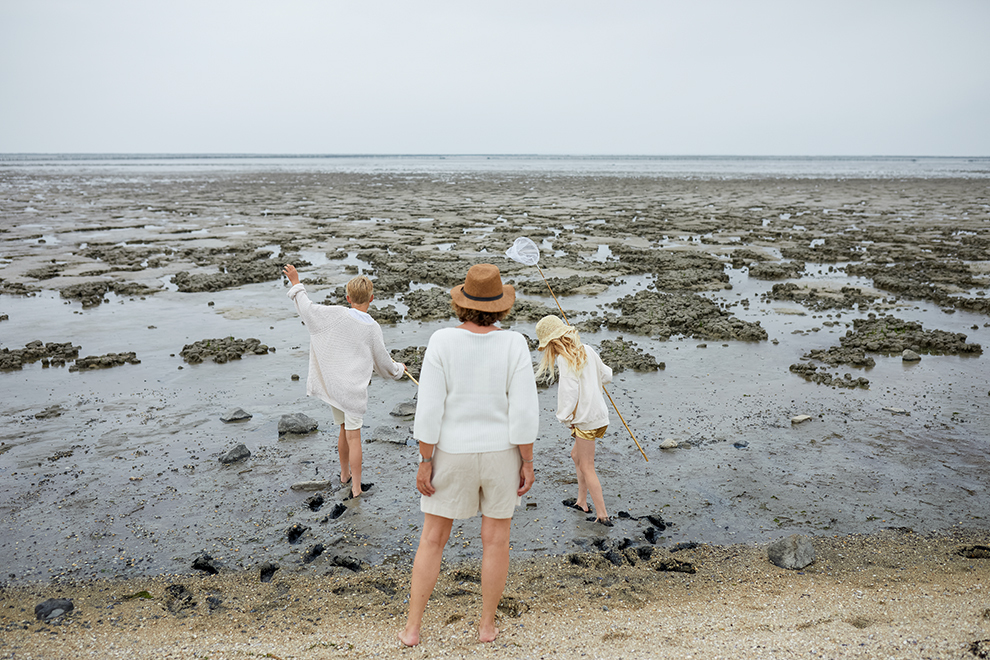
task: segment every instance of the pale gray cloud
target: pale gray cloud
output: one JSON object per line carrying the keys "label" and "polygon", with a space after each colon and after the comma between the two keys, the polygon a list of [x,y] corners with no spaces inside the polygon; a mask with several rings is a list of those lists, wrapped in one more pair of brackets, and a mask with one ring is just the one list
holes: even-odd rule
{"label": "pale gray cloud", "polygon": [[639,154],[990,155],[990,3],[981,1],[775,2],[380,2],[205,0],[117,1],[0,0],[0,152],[472,153]]}

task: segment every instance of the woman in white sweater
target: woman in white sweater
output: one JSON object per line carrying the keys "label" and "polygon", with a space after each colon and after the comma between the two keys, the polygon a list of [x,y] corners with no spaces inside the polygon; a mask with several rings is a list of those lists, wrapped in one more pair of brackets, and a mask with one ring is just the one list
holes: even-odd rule
{"label": "woman in white sweater", "polygon": [[528,344],[523,336],[493,325],[507,315],[515,299],[514,287],[502,284],[497,266],[479,263],[469,270],[464,284],[451,289],[452,305],[462,325],[437,331],[431,337],[423,361],[413,435],[419,441],[420,459],[416,482],[425,519],[413,567],[407,624],[398,637],[408,647],[419,643],[423,614],[438,577],[443,553],[455,519],[469,518],[481,512],[483,610],[479,624],[479,640],[489,642],[496,638],[495,614],[507,579],[511,520],[514,509],[534,483],[533,446],[538,429],[538,401]]}

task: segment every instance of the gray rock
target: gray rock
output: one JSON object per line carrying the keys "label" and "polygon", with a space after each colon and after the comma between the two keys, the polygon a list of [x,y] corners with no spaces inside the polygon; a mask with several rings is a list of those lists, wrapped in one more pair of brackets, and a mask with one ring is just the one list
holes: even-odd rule
{"label": "gray rock", "polygon": [[920,361],[922,357],[915,352],[909,349],[905,349],[902,353],[902,361],[907,362],[913,362]]}
{"label": "gray rock", "polygon": [[219,461],[224,464],[229,464],[244,460],[250,457],[251,453],[243,443],[233,448],[219,458]]}
{"label": "gray rock", "polygon": [[811,420],[813,418],[808,415],[798,415],[791,418],[791,424],[800,424]]}
{"label": "gray rock", "polygon": [[331,480],[321,481],[314,480],[312,481],[308,481],[298,482],[290,486],[290,490],[303,491],[316,491],[329,489],[331,486]]}
{"label": "gray rock", "polygon": [[74,606],[71,600],[65,599],[49,599],[35,606],[35,615],[38,620],[45,621],[50,621],[66,613],[73,611]]}
{"label": "gray rock", "polygon": [[221,421],[226,422],[233,422],[251,419],[252,415],[241,408],[233,408],[226,413],[221,417]]}
{"label": "gray rock", "polygon": [[294,413],[281,416],[279,421],[278,428],[279,435],[290,434],[306,434],[311,433],[317,430],[318,424],[315,420],[302,413]]}
{"label": "gray rock", "polygon": [[410,417],[415,415],[416,409],[416,401],[406,401],[398,404],[389,414],[396,417]]}
{"label": "gray rock", "polygon": [[907,415],[908,411],[904,409],[895,407],[885,407],[881,410],[894,414]]}
{"label": "gray rock", "polygon": [[672,449],[678,447],[678,443],[675,439],[671,438],[667,438],[660,443],[660,449]]}
{"label": "gray rock", "polygon": [[799,570],[811,564],[815,558],[815,552],[812,544],[804,535],[794,534],[788,537],[781,539],[771,544],[768,548],[768,558],[775,566],[791,570]]}
{"label": "gray rock", "polygon": [[369,436],[369,442],[386,442],[401,445],[407,445],[411,435],[409,428],[382,425],[375,428]]}

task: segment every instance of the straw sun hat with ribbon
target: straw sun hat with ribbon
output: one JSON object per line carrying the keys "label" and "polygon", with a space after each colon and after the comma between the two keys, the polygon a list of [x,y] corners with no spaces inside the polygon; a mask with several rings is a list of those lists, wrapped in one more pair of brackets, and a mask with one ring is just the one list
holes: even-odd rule
{"label": "straw sun hat with ribbon", "polygon": [[484,312],[503,312],[511,308],[515,299],[515,291],[511,285],[502,285],[499,268],[492,264],[476,264],[469,269],[464,284],[455,286],[450,292],[453,302],[464,309],[472,309]]}
{"label": "straw sun hat with ribbon", "polygon": [[539,349],[544,349],[549,342],[559,338],[570,333],[576,333],[575,329],[562,321],[559,317],[552,315],[548,315],[541,319],[537,324],[535,329],[539,343]]}

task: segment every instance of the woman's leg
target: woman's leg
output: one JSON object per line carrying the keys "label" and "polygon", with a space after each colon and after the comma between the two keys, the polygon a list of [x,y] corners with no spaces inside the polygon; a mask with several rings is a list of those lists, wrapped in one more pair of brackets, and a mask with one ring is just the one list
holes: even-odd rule
{"label": "woman's leg", "polygon": [[420,541],[414,561],[409,601],[409,610],[405,629],[399,633],[399,640],[407,646],[416,646],[420,640],[420,630],[425,609],[439,574],[443,552],[452,528],[452,519],[426,513]]}
{"label": "woman's leg", "polygon": [[574,440],[574,445],[571,453],[571,457],[575,465],[578,483],[578,495],[575,504],[577,507],[586,511],[588,510],[587,501],[588,487],[585,473],[581,468],[579,453],[579,444],[583,441],[576,436],[573,436]]}
{"label": "woman's leg", "polygon": [[606,519],[608,516],[603,497],[602,489],[594,465],[595,448],[596,442],[575,437],[575,443],[572,453],[577,468],[579,484],[583,482],[590,494],[595,507],[597,519]]}
{"label": "woman's leg", "polygon": [[483,609],[479,627],[479,641],[490,642],[497,638],[499,631],[495,626],[495,617],[506,583],[509,564],[509,549],[511,525],[511,518],[500,519],[483,516],[482,521],[481,534],[483,545],[482,578]]}

